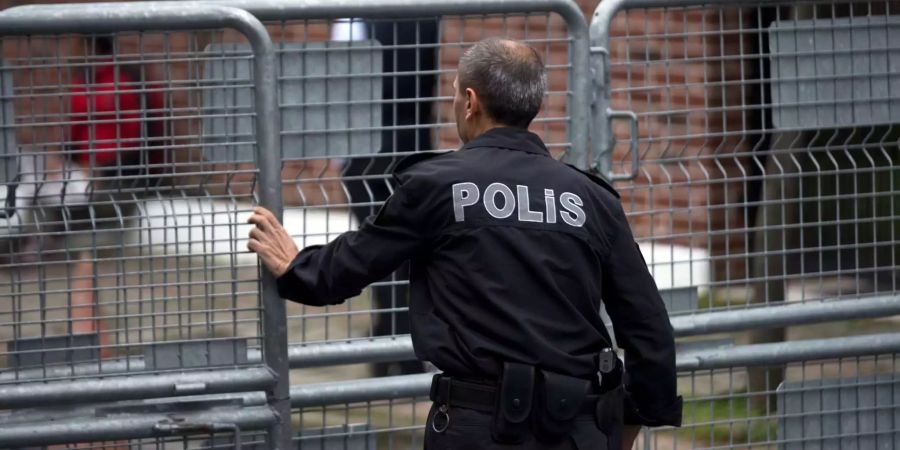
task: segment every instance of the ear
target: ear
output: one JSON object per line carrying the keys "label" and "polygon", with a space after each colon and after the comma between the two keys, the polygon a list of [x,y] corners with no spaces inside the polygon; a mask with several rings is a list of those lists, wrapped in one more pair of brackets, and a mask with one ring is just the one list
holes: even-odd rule
{"label": "ear", "polygon": [[467,100],[466,105],[466,117],[467,119],[478,113],[480,110],[480,100],[476,92],[472,88],[467,88],[465,92]]}

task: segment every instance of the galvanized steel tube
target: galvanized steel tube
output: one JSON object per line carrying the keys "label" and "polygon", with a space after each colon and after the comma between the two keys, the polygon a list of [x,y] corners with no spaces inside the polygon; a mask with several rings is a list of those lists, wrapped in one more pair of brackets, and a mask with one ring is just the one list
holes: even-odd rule
{"label": "galvanized steel tube", "polygon": [[[837,321],[867,319],[900,315],[900,296],[876,296],[850,300],[830,300],[812,303],[789,304],[770,307],[735,310],[674,316],[671,320],[675,335],[679,337],[697,336],[710,334],[736,332],[760,328],[805,325]],[[409,334],[365,340],[308,344],[296,344],[288,346],[288,355],[291,368],[308,368],[363,363],[388,362],[416,359]],[[70,366],[0,372],[0,384],[49,378],[80,377],[102,375],[112,375],[144,370],[144,360],[140,357],[133,357],[126,360],[75,364]],[[262,362],[261,351],[252,348],[248,353],[248,362]]]}
{"label": "galvanized steel tube", "polygon": [[900,315],[900,296],[875,296],[856,299],[833,299],[821,302],[807,303],[781,304],[774,306],[675,316],[670,319],[676,336],[681,337],[779,327],[820,323],[831,321],[856,320]]}
{"label": "galvanized steel tube", "polygon": [[244,392],[270,389],[276,380],[271,371],[266,368],[245,369],[176,373],[151,374],[113,377],[105,379],[96,379],[42,383],[25,383],[13,385],[0,386],[0,409],[9,409],[44,406],[54,406],[78,403],[92,403],[140,399],[223,393]]}
{"label": "galvanized steel tube", "polygon": [[[795,341],[772,344],[760,344],[692,352],[677,356],[676,365],[678,372],[738,367],[776,365],[794,362],[896,353],[900,352],[900,333],[883,334],[826,339]],[[306,407],[427,396],[431,383],[432,374],[420,374],[391,377],[292,386],[291,402],[294,407]]]}
{"label": "galvanized steel tube", "polygon": [[377,400],[415,397],[428,394],[433,374],[427,374],[406,375],[337,382],[332,382],[297,385],[291,387],[291,405],[298,408],[347,403],[353,403]]}
{"label": "galvanized steel tube", "polygon": [[263,429],[277,421],[273,411],[267,407],[236,408],[216,409],[188,414],[166,414],[162,413],[134,415],[125,415],[99,418],[95,417],[11,425],[0,427],[0,447],[7,448],[13,447],[127,439],[150,438],[163,436],[180,435],[178,424],[183,427],[193,424],[197,430],[224,431],[228,429],[253,430]]}

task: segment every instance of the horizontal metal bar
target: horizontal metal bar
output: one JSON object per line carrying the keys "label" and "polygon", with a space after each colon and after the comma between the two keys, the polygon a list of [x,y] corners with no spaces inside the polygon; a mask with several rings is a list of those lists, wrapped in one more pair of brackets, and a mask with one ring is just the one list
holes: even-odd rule
{"label": "horizontal metal bar", "polygon": [[22,35],[76,33],[97,33],[142,30],[184,30],[222,28],[234,28],[244,33],[251,39],[259,34],[259,21],[242,9],[205,2],[176,2],[156,1],[154,2],[108,3],[95,3],[87,7],[81,4],[30,5],[5,9],[0,14],[0,35]]}
{"label": "horizontal metal bar", "polygon": [[428,394],[433,374],[427,374],[405,375],[363,379],[347,381],[318,383],[292,386],[290,392],[292,408],[298,408],[338,404],[423,396]]}
{"label": "horizontal metal bar", "polygon": [[[816,303],[790,304],[760,308],[696,314],[688,316],[676,316],[671,318],[675,336],[682,337],[718,333],[743,331],[753,329],[822,323],[832,321],[885,317],[900,314],[900,296],[880,296],[849,300],[830,300]],[[415,358],[412,342],[408,335],[338,343],[330,343],[290,347],[289,354],[292,368],[332,366],[333,365],[411,360]]]}
{"label": "horizontal metal bar", "polygon": [[737,367],[778,365],[793,362],[896,353],[900,352],[900,333],[879,334],[859,336],[750,345],[706,350],[684,354],[677,356],[676,364],[679,372]]}
{"label": "horizontal metal bar", "polygon": [[376,2],[367,2],[356,0],[200,0],[205,2],[245,9],[262,21],[316,19],[331,19],[353,17],[378,18],[431,17],[447,15],[469,15],[556,12],[572,23],[576,20],[584,22],[583,16],[577,4],[571,0],[382,0]]}
{"label": "horizontal metal bar", "polygon": [[[186,6],[185,14],[191,14],[191,9],[198,5],[211,5],[245,10],[262,21],[318,19],[332,19],[352,17],[380,18],[436,17],[446,15],[469,15],[556,12],[572,23],[578,21],[585,22],[577,3],[571,0],[382,0],[373,3],[356,0],[203,0],[186,2],[170,0],[153,2],[117,3],[94,3],[90,9],[101,9],[108,10],[104,15],[120,15],[121,11],[135,8],[129,5],[143,5],[136,8],[164,9],[167,2],[175,9],[181,9],[181,4]],[[2,13],[25,14],[61,14],[73,11],[85,11],[84,7],[77,4],[45,4],[23,5],[6,9]],[[586,23],[580,31],[586,33]]]}
{"label": "horizontal metal bar", "polygon": [[[0,428],[21,424],[30,424],[47,421],[59,421],[73,419],[86,416],[97,417],[104,415],[109,415],[111,410],[118,414],[141,414],[159,412],[197,411],[202,408],[197,405],[205,402],[209,407],[251,407],[267,405],[267,397],[265,392],[261,391],[246,392],[134,400],[106,403],[95,403],[10,410],[0,413]],[[126,408],[132,408],[130,412]]]}
{"label": "horizontal metal bar", "polygon": [[[787,304],[757,308],[674,316],[671,321],[676,337],[685,337],[719,333],[735,332],[761,328],[805,325],[835,321],[875,318],[900,315],[900,296],[876,296],[850,300],[829,300],[813,303]],[[289,347],[288,351],[291,368],[308,368],[363,363],[392,362],[416,359],[410,335],[397,336],[355,341],[312,344],[296,344]],[[108,361],[78,364],[56,367],[0,372],[0,383],[10,383],[20,381],[116,374],[145,371],[145,365],[142,357],[132,357],[126,360]],[[261,352],[257,349],[249,349],[248,363],[261,363]]]}
{"label": "horizontal metal bar", "polygon": [[[715,7],[731,7],[735,6],[734,0],[625,0],[619,10],[660,8],[691,7],[692,6]],[[741,7],[757,7],[781,5],[789,6],[798,3],[793,1],[779,0],[757,0],[740,4]],[[817,2],[820,3],[829,3],[828,1],[824,0]],[[810,4],[817,3],[813,0]]]}
{"label": "horizontal metal bar", "polygon": [[900,315],[900,295],[867,297],[858,299],[834,299],[812,303],[788,303],[777,306],[772,306],[678,316],[672,317],[671,322],[676,336],[683,337],[718,333],[821,323],[833,321],[864,319]]}
{"label": "horizontal metal bar", "polygon": [[[357,341],[311,344],[296,344],[289,347],[288,352],[291,368],[308,368],[360,363],[390,362],[416,359],[409,334],[393,337],[375,338],[363,341]],[[17,370],[8,370],[0,372],[0,383],[11,383],[52,379],[60,379],[76,377],[88,377],[100,375],[111,375],[146,371],[146,365],[143,356],[135,356],[125,359],[109,361],[79,363],[63,366]],[[248,349],[248,363],[257,364],[262,362],[260,349]]]}
{"label": "horizontal metal bar", "polygon": [[[772,344],[762,344],[698,351],[680,355],[675,362],[678,372],[725,368],[783,364],[787,363],[826,359],[896,353],[900,352],[900,333],[883,334],[826,339],[794,341]],[[297,408],[428,396],[433,374],[417,374],[336,382],[318,383],[291,387],[291,406]]]}
{"label": "horizontal metal bar", "polygon": [[128,415],[108,417],[90,417],[57,421],[37,422],[0,427],[0,447],[5,448],[21,446],[47,445],[77,442],[83,442],[146,438],[185,434],[190,426],[195,425],[193,433],[207,433],[214,430],[225,429],[220,425],[237,425],[242,431],[263,429],[276,421],[275,413],[269,407],[252,407],[248,408],[224,408],[186,414],[159,413],[155,414]]}
{"label": "horizontal metal bar", "polygon": [[365,363],[388,362],[416,359],[411,338],[407,335],[397,336],[398,337],[376,338],[364,341],[356,341],[299,346],[295,345],[290,346],[288,351],[292,368],[304,368],[330,366],[346,364]]}
{"label": "horizontal metal bar", "polygon": [[139,399],[254,391],[267,389],[275,383],[275,377],[271,371],[265,368],[225,370],[179,373],[168,373],[112,377],[104,379],[91,379],[42,383],[28,383],[0,386],[0,408],[5,409],[59,405],[78,403],[92,403]]}
{"label": "horizontal metal bar", "polygon": [[[872,335],[751,345],[689,352],[678,356],[676,365],[678,372],[748,366],[773,365],[812,360],[895,353],[900,352],[900,333]],[[291,407],[307,407],[415,397],[428,395],[433,374],[418,374],[336,382],[319,383],[291,386]],[[243,399],[247,394],[229,396]]]}

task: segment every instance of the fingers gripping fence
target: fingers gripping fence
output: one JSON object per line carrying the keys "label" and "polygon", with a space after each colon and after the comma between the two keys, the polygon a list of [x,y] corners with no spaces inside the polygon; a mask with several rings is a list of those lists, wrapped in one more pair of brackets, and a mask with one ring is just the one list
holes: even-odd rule
{"label": "fingers gripping fence", "polygon": [[[183,2],[52,6],[0,13],[0,34],[3,40],[3,153],[10,224],[3,239],[8,254],[3,264],[5,367],[0,388],[6,424],[0,428],[0,447],[205,433],[239,436],[241,430],[265,430],[270,448],[287,448],[290,435],[284,307],[269,276],[258,277],[255,264],[241,266],[236,215],[246,215],[253,200],[281,215],[281,193],[279,189],[273,46],[263,26],[251,14],[236,8]],[[249,43],[253,68],[253,102],[241,112],[254,120],[254,130],[240,142],[253,146],[256,166],[235,175],[235,168],[198,161],[195,152],[205,145],[235,146],[235,138],[213,139],[196,126],[209,113],[197,100],[210,85],[198,77],[204,61],[197,47],[229,36],[223,28],[235,31]],[[230,402],[223,394],[258,391],[268,398],[261,403]],[[233,80],[221,79],[216,89],[234,89]],[[263,357],[249,362],[248,349]],[[21,410],[41,406],[64,409]]]}

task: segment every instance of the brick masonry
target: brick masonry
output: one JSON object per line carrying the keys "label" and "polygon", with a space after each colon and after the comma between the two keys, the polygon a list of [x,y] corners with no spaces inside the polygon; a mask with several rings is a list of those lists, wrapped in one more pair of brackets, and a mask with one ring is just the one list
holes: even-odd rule
{"label": "brick masonry", "polygon": [[[751,150],[755,137],[746,134],[748,119],[738,107],[752,95],[733,82],[752,75],[751,65],[724,63],[725,57],[746,53],[749,43],[737,34],[718,35],[704,31],[735,29],[743,18],[740,11],[694,10],[689,13],[678,11],[621,14],[614,23],[613,67],[614,107],[641,113],[641,172],[636,182],[619,184],[636,236],[707,248],[714,254],[744,252],[746,234],[714,232],[743,229],[741,201],[747,194],[746,184],[740,181],[741,169],[748,166],[741,156],[722,157]],[[446,18],[441,25],[440,74],[437,93],[443,100],[434,105],[435,148],[450,149],[458,146],[451,107],[453,68],[466,45],[488,35],[541,40],[534,45],[543,54],[549,69],[550,95],[539,117],[544,120],[533,127],[557,154],[566,147],[567,51],[565,27],[561,18],[537,15],[527,18]],[[211,176],[210,165],[202,163],[193,138],[198,132],[198,121],[194,116],[199,100],[190,88],[169,91],[166,107],[180,112],[170,114],[173,153],[169,156],[179,175],[176,182],[181,186],[204,185],[214,193],[248,194],[253,185],[249,166],[235,167]],[[17,139],[20,145],[59,149],[66,132],[57,117],[66,108],[58,95],[48,95],[71,78],[71,72],[52,68],[15,71],[15,86],[41,86],[43,91],[34,90],[16,100],[17,117],[36,124],[18,129]],[[197,65],[164,57],[202,50],[207,43],[241,40],[235,33],[205,32],[119,37],[120,54],[161,55],[161,63],[143,63],[148,80],[196,80]],[[342,204],[346,201],[339,181],[341,164],[334,160],[287,161],[283,170],[285,203],[292,205]],[[3,58],[8,61],[30,57],[32,63],[42,58],[52,67],[54,59],[84,56],[83,38],[41,39],[4,39]],[[268,27],[275,41],[319,41],[328,39],[327,23],[275,25]],[[627,130],[617,125],[616,134],[623,141],[614,154],[618,171],[627,171]],[[578,1],[587,17],[591,16],[597,1]],[[26,2],[0,1],[3,8]]]}

